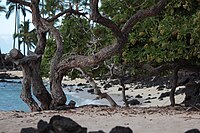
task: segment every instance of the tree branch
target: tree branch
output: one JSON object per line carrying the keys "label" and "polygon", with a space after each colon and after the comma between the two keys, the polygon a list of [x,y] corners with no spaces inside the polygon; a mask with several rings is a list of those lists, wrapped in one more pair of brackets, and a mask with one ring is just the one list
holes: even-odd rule
{"label": "tree branch", "polygon": [[64,10],[66,11],[61,12],[49,19],[47,19],[48,22],[52,22],[59,18],[61,16],[65,14],[69,15],[73,14],[78,15],[83,15],[84,16],[88,13],[82,13],[77,11],[70,8],[71,9]]}
{"label": "tree branch", "polygon": [[166,63],[168,64],[164,64],[155,68],[148,64],[141,65],[141,69],[142,68],[146,70],[152,75],[156,75],[160,74],[160,73],[173,68],[174,66],[174,64],[170,64]]}
{"label": "tree branch", "polygon": [[99,12],[98,8],[98,4],[99,0],[92,0],[90,1],[90,5],[92,12],[91,17],[93,21],[98,23],[110,29],[111,29],[111,30],[116,37],[123,37],[123,35],[121,31],[115,23],[109,19],[102,16]]}
{"label": "tree branch", "polygon": [[145,10],[140,10],[135,13],[124,25],[125,26],[123,26],[121,31],[125,34],[128,34],[131,30],[134,25],[138,22],[148,17],[154,16],[161,12],[162,10],[167,4],[169,0],[160,0],[157,4]]}
{"label": "tree branch", "polygon": [[58,67],[57,71],[58,73],[62,73],[69,69],[77,67],[80,68],[87,67],[91,67],[97,65],[103,61],[107,59],[116,54],[119,50],[120,49],[121,49],[123,44],[125,43],[121,42],[120,43],[116,43],[112,45],[106,47],[100,50],[100,51],[93,55],[89,56],[78,55],[72,56],[63,60],[58,64],[57,69]]}

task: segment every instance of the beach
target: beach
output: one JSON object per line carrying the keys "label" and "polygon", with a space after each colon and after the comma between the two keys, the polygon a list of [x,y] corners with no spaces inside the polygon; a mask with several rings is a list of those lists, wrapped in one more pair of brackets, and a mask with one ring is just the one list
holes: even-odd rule
{"label": "beach", "polygon": [[[161,100],[157,98],[161,95],[160,94],[170,90],[165,89],[158,91],[156,86],[148,88],[148,87],[141,89],[135,89],[135,86],[127,84],[126,87],[129,88],[126,93],[130,99],[134,98],[138,95],[142,96],[142,98],[137,98],[142,104],[132,106],[129,108],[125,108],[122,100],[121,91],[119,91],[119,85],[115,85],[106,89],[102,89],[101,88],[102,92],[107,92],[121,107],[111,108],[106,100],[102,100],[102,105],[95,106],[89,105],[68,110],[62,111],[50,111],[32,112],[10,111],[0,111],[0,133],[18,133],[23,128],[32,127],[36,128],[37,124],[40,119],[49,122],[50,118],[55,115],[60,115],[66,117],[68,117],[72,119],[82,126],[88,128],[88,131],[94,131],[103,130],[104,132],[108,132],[116,126],[121,126],[130,127],[134,133],[168,133],[172,132],[177,133],[183,133],[188,130],[195,128],[200,129],[200,111],[191,111],[190,108],[176,107],[170,107],[169,98],[170,97],[166,97]],[[67,76],[63,80],[63,84],[72,85],[76,85],[81,83],[86,85],[86,81],[84,79],[80,79],[70,80]],[[184,99],[184,94],[176,95],[176,102],[181,103]],[[19,71],[11,71],[7,72],[17,76],[22,77],[22,73]],[[96,95],[91,95],[91,99],[95,99]],[[100,85],[100,81],[97,81],[98,85]],[[68,90],[67,87],[62,89]],[[151,101],[146,103],[145,101]]]}
{"label": "beach", "polygon": [[95,131],[102,130],[107,133],[116,126],[120,126],[129,127],[133,130],[134,133],[183,133],[188,130],[196,128],[200,130],[200,113],[191,111],[181,110],[180,111],[173,108],[132,108],[128,109],[124,108],[119,108],[95,107],[88,106],[81,108],[73,109],[65,111],[48,111],[27,113],[11,111],[7,112],[0,112],[0,127],[1,133],[16,133],[20,132],[21,128],[33,127],[36,128],[39,120],[43,120],[49,122],[50,118],[55,115],[59,115],[71,118],[83,127],[87,127],[88,131]]}

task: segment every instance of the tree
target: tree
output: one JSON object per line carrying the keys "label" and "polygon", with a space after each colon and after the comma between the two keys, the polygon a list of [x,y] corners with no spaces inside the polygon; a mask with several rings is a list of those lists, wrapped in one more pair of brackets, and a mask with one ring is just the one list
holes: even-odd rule
{"label": "tree", "polygon": [[24,48],[23,47],[24,51],[23,53],[24,55],[26,54],[25,50],[26,50],[25,46],[27,46],[27,53],[31,48],[35,48],[35,46],[37,42],[37,38],[36,34],[35,29],[34,29],[30,31],[30,21],[28,20],[26,21],[25,21],[20,25],[19,29],[19,33],[15,35],[17,36],[15,37],[18,37],[20,41],[19,40],[19,44],[20,46],[23,42]]}
{"label": "tree", "polygon": [[[6,8],[5,7],[0,5],[0,12],[6,12]],[[0,0],[0,2],[1,2],[1,1]]]}
{"label": "tree", "polygon": [[[52,14],[52,17],[44,18],[40,15],[39,0],[32,0],[31,2],[18,0],[11,0],[11,2],[16,3],[30,7],[32,12],[32,22],[36,29],[38,38],[38,42],[35,49],[34,53],[28,56],[22,56],[19,51],[14,49],[10,51],[10,56],[13,61],[21,66],[24,73],[23,72],[25,78],[23,84],[24,84],[23,93],[27,93],[30,94],[30,86],[32,86],[33,93],[36,97],[41,103],[41,109],[54,109],[61,106],[65,106],[66,101],[66,97],[62,89],[61,82],[63,77],[67,71],[73,68],[79,68],[92,67],[101,63],[105,60],[109,58],[118,53],[121,49],[125,47],[128,41],[129,35],[133,27],[136,24],[141,21],[148,17],[154,16],[161,12],[161,11],[167,4],[168,0],[161,0],[157,3],[147,9],[143,9],[136,12],[129,18],[127,20],[121,28],[113,21],[109,18],[105,17],[99,12],[98,6],[99,0],[91,0],[90,3],[91,15],[91,19],[96,23],[103,26],[107,27],[112,33],[116,40],[111,44],[106,46],[98,51],[92,55],[71,55],[63,58],[63,41],[59,31],[55,28],[54,23],[60,16],[65,15],[70,15],[72,14],[85,16],[85,13],[75,10],[69,5],[69,9],[62,11],[56,15]],[[42,58],[41,58],[44,53],[46,44],[46,35],[48,31],[54,39],[56,43],[56,50],[51,61],[50,70],[50,86],[51,96],[43,84],[42,79],[40,73],[40,66]],[[32,105],[27,100],[31,98],[29,95],[24,95],[24,101],[27,101],[28,105],[32,106],[32,111],[38,110],[38,106]]]}
{"label": "tree", "polygon": [[16,46],[16,37],[18,42],[18,48],[20,51],[20,42],[19,38],[17,38],[17,33],[18,34],[19,34],[20,22],[20,11],[21,11],[24,17],[24,20],[25,22],[26,12],[27,11],[31,12],[29,10],[25,8],[25,6],[15,3],[13,3],[8,0],[7,0],[6,5],[9,5],[8,10],[6,13],[6,17],[8,20],[10,16],[13,11],[15,10],[15,26],[14,30],[13,39],[14,40],[13,43],[13,48],[17,47]]}

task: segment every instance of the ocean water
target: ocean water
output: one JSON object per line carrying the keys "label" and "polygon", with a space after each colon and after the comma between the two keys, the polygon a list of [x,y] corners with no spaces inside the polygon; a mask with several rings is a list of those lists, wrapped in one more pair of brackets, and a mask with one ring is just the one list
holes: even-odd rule
{"label": "ocean water", "polygon": [[[0,110],[6,111],[10,111],[13,110],[29,112],[30,110],[26,104],[24,103],[20,97],[20,96],[22,85],[22,84],[18,82],[21,80],[6,80],[9,81],[15,81],[13,82],[0,82]],[[96,96],[89,93],[86,90],[90,88],[84,89],[82,90],[84,91],[74,91],[78,88],[82,88],[79,86],[71,86],[70,88],[66,87],[67,88],[63,88],[64,93],[66,94],[67,100],[66,104],[68,104],[69,101],[72,100],[76,101],[76,106],[80,106],[89,104],[102,105],[108,105],[108,102],[105,100],[95,100]],[[48,84],[46,84],[47,86],[48,89]]]}
{"label": "ocean water", "polygon": [[16,81],[12,83],[8,82],[0,82],[0,110],[7,111],[12,110],[25,111],[29,111],[29,109],[27,105],[20,99],[21,87],[21,83],[19,83],[17,82],[21,80],[13,80]]}

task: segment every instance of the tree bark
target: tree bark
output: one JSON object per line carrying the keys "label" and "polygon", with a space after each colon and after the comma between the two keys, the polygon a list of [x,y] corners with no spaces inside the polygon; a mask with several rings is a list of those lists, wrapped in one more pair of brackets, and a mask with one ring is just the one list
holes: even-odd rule
{"label": "tree bark", "polygon": [[173,106],[174,108],[175,104],[175,97],[174,97],[177,85],[178,79],[178,72],[180,68],[179,66],[176,66],[173,72],[173,83],[172,81],[173,85],[172,83],[172,88],[170,92],[170,98],[171,106]]}
{"label": "tree bark", "polygon": [[126,90],[125,86],[123,82],[119,77],[118,79],[119,83],[122,87],[122,99],[124,102],[126,107],[129,107],[129,105],[127,100],[125,90],[126,92]]}
{"label": "tree bark", "polygon": [[22,91],[20,96],[22,100],[26,103],[32,112],[36,111],[40,111],[41,110],[36,101],[32,98],[31,89],[31,74],[30,76],[31,72],[30,67],[26,64],[22,65],[21,64],[22,74],[23,72],[22,87]]}
{"label": "tree bark", "polygon": [[7,60],[12,60],[15,64],[20,65],[21,68],[23,73],[22,86],[22,91],[20,96],[24,102],[28,105],[31,111],[40,111],[41,109],[38,105],[36,101],[32,98],[31,90],[31,86],[32,72],[30,68],[30,63],[39,60],[37,59],[41,57],[39,56],[23,56],[23,55],[20,51],[16,49],[12,49],[8,55],[6,57]]}

